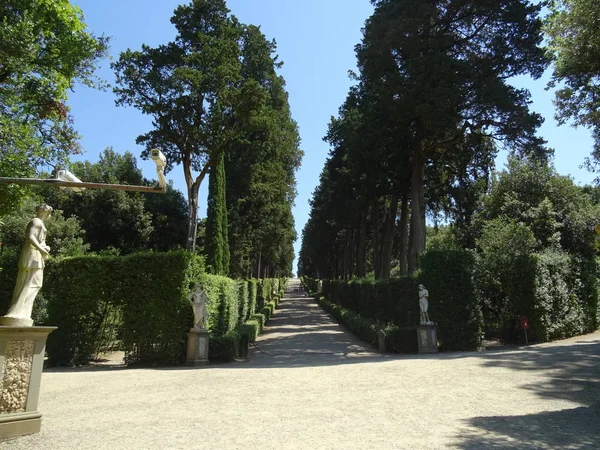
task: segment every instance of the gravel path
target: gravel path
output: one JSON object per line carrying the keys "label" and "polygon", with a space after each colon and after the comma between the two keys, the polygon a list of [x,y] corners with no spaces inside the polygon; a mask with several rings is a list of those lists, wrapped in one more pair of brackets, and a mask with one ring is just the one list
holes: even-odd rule
{"label": "gravel path", "polygon": [[136,369],[103,368],[48,370],[43,374],[40,410],[44,415],[41,433],[4,442],[0,447],[11,449],[381,449],[421,449],[454,448],[463,449],[538,448],[600,449],[600,333],[523,349],[431,355],[378,355],[333,322],[310,298],[286,298],[252,353],[251,361],[200,368]]}

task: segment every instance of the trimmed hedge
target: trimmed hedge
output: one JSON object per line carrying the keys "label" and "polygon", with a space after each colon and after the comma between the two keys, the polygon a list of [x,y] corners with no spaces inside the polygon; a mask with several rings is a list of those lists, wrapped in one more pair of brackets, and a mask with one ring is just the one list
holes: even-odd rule
{"label": "trimmed hedge", "polygon": [[256,279],[252,279],[247,281],[248,285],[249,304],[248,309],[249,318],[256,312],[257,306],[257,294],[258,284]]}
{"label": "trimmed hedge", "polygon": [[261,331],[261,326],[258,319],[251,319],[242,325],[241,324],[239,331],[240,335],[249,335],[249,342],[255,342],[256,338],[260,335]]}
{"label": "trimmed hedge", "polygon": [[121,257],[89,256],[68,259],[48,265],[44,292],[48,299],[48,323],[59,327],[49,337],[47,346],[50,365],[77,365],[86,364],[100,352],[108,350],[115,340],[116,335],[120,336],[127,363],[151,365],[178,364],[184,360],[187,333],[193,322],[193,314],[187,299],[195,280],[202,274],[203,262],[201,258],[182,250],[164,253],[144,252]]}
{"label": "trimmed hedge", "polygon": [[350,281],[332,280],[323,284],[323,295],[343,307],[354,311],[363,317],[367,317],[383,323],[391,322],[401,326],[415,326],[419,324],[418,288],[418,282],[413,276],[387,280],[359,279]]}
{"label": "trimmed hedge", "polygon": [[[423,257],[421,263],[422,271],[421,275],[422,283],[429,292],[429,317],[438,325],[438,339],[440,343],[440,350],[475,350],[481,348],[483,336],[483,316],[481,312],[479,301],[476,295],[474,282],[475,258],[472,252],[461,250],[449,250],[445,251],[429,251]],[[417,298],[416,291],[413,295]]]}
{"label": "trimmed hedge", "polygon": [[[237,281],[225,277],[205,274],[203,258],[182,250],[164,253],[154,252],[135,253],[124,257],[114,256],[86,256],[51,262],[47,265],[42,299],[47,300],[47,323],[59,328],[49,336],[47,348],[50,365],[84,365],[104,352],[119,348],[125,351],[125,363],[132,365],[171,365],[185,362],[187,334],[193,323],[193,312],[188,300],[189,294],[199,286],[204,290],[208,298],[209,319],[206,325],[210,335],[210,359],[220,361],[231,360],[237,356],[240,326],[254,318],[252,325],[262,331],[265,322],[272,314],[277,302],[271,290],[280,284],[277,279]],[[259,315],[255,314],[258,283],[266,300]]]}
{"label": "trimmed hedge", "polygon": [[491,274],[483,270],[478,272],[478,282],[483,302],[490,302],[492,298],[502,307],[498,329],[501,338],[509,342],[523,342],[524,338],[520,332],[519,317],[526,316],[529,321],[528,337],[532,341],[546,341],[565,338],[596,330],[598,326],[599,292],[596,261],[579,260],[563,252],[548,251],[513,259],[504,272]]}
{"label": "trimmed hedge", "polygon": [[382,330],[385,334],[385,343],[387,351],[403,353],[415,353],[418,351],[417,334],[416,328],[399,327],[392,324],[383,324],[372,319],[362,317],[353,311],[328,301],[325,296],[319,296],[316,301],[334,317],[362,340],[373,346],[377,346],[377,333]]}
{"label": "trimmed hedge", "polygon": [[[341,307],[354,313],[362,320],[370,320],[382,327],[389,323],[387,334],[391,349],[416,349],[416,328],[419,324],[418,284],[423,283],[430,293],[429,316],[438,324],[438,338],[441,342],[440,350],[474,350],[480,348],[482,341],[482,329],[483,321],[473,281],[474,265],[474,257],[469,251],[430,251],[422,259],[422,270],[419,275],[386,280],[360,279],[347,282],[338,280],[331,280],[323,282],[323,296]],[[366,336],[364,329],[361,333]]]}

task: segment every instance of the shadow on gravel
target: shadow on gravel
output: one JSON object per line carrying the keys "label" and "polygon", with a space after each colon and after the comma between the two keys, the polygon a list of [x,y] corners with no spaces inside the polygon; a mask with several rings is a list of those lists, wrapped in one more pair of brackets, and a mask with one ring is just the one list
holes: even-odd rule
{"label": "shadow on gravel", "polygon": [[515,449],[519,450],[542,449],[583,449],[596,450],[600,448],[600,403],[591,406],[527,415],[504,417],[478,417],[469,420],[469,425],[477,430],[460,436],[461,442],[457,447],[463,449],[471,450],[480,449]]}
{"label": "shadow on gravel", "polygon": [[546,371],[546,382],[535,384],[526,384],[520,387],[545,399],[556,399],[579,403],[582,407],[519,416],[475,417],[466,421],[467,430],[458,436],[461,442],[456,447],[466,449],[477,449],[481,448],[498,449],[504,448],[519,449],[558,448],[581,449],[600,449],[600,342],[581,342],[570,345],[550,347],[541,346],[516,352],[502,352],[490,355],[484,353],[480,355],[483,367],[503,367],[518,371]]}

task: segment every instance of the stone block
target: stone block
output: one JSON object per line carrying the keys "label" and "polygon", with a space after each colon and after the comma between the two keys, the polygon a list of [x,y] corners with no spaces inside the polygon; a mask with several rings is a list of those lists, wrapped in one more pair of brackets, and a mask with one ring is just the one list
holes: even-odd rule
{"label": "stone block", "polygon": [[437,329],[435,324],[420,324],[417,328],[418,353],[434,353],[438,352],[437,333]]}
{"label": "stone block", "polygon": [[194,329],[192,328],[188,334],[188,340],[186,364],[191,365],[205,365],[209,363],[208,357],[209,347],[209,335],[207,331]]}
{"label": "stone block", "polygon": [[41,414],[37,411],[47,336],[57,327],[32,327],[0,326],[0,439],[39,432],[41,425]]}

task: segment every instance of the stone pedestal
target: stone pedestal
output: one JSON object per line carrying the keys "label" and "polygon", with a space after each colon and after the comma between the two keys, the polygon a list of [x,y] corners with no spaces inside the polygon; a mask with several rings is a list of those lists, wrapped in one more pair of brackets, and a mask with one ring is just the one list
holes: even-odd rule
{"label": "stone pedestal", "polygon": [[205,365],[209,363],[208,357],[209,347],[209,335],[207,331],[203,330],[197,330],[192,328],[188,334],[188,342],[186,363],[189,365]]}
{"label": "stone pedestal", "polygon": [[37,410],[45,352],[46,337],[57,327],[34,327],[0,326],[0,439],[36,433],[40,431],[41,425],[41,414]]}
{"label": "stone pedestal", "polygon": [[422,324],[417,327],[418,353],[434,353],[438,352],[437,337],[437,330],[435,324],[431,323],[432,324]]}

